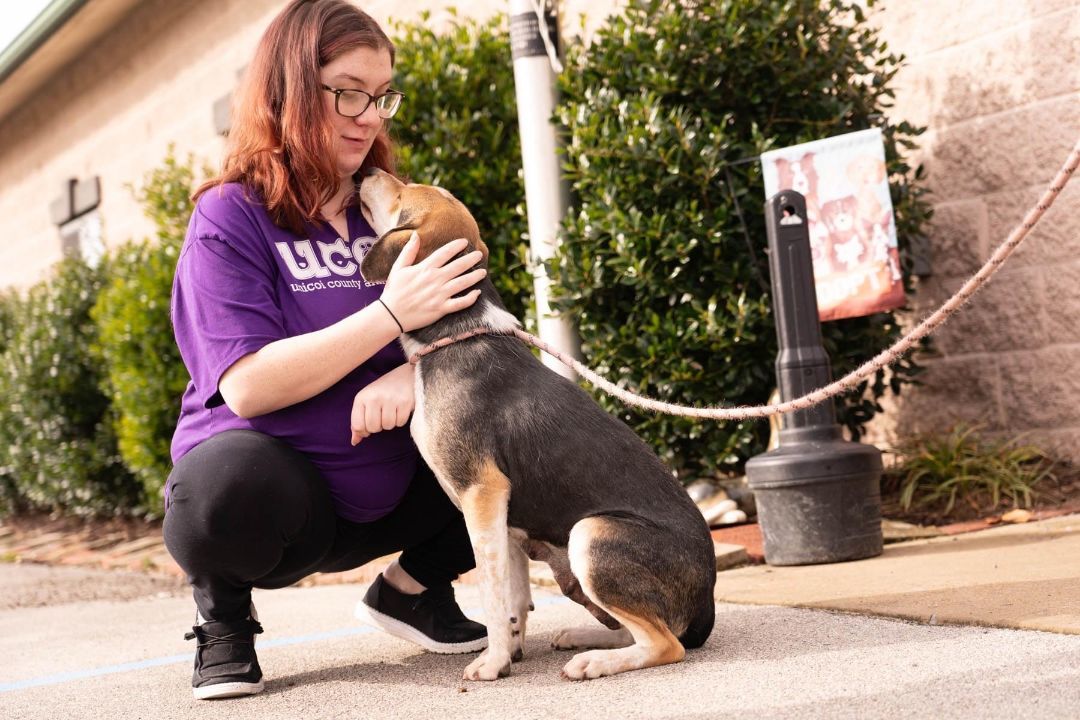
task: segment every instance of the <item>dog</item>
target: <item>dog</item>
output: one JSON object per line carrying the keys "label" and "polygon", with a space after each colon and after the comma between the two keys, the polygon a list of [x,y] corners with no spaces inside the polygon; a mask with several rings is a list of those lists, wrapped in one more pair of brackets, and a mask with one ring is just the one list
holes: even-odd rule
{"label": "dog", "polygon": [[[450,344],[419,358],[416,370],[415,407],[410,426],[413,439],[444,490],[463,513],[476,557],[490,646],[464,670],[465,680],[494,680],[509,673],[511,662],[521,659],[531,598],[528,573],[528,557],[548,562],[563,592],[589,609],[606,627],[566,629],[552,639],[556,649],[582,649],[561,670],[567,679],[582,680],[681,661],[686,650],[702,646],[714,625],[713,587],[716,575],[714,549],[705,519],[673,475],[633,431],[601,409],[580,387],[544,366],[517,337],[503,335],[519,326],[487,277],[479,283],[480,298],[469,308],[446,316],[429,326],[401,334],[400,342],[409,357],[443,338],[452,338],[480,328],[492,331]],[[397,256],[414,231],[419,235],[418,261],[449,241],[464,237],[488,259],[476,222],[465,206],[443,188],[405,183],[380,169],[365,172],[359,192],[362,213],[379,236],[360,264],[365,281],[385,281]]]}

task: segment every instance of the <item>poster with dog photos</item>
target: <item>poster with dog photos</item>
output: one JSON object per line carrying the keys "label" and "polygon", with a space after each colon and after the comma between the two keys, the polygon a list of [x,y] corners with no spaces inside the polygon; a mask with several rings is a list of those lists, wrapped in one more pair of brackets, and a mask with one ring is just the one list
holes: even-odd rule
{"label": "poster with dog photos", "polygon": [[880,129],[874,128],[768,152],[761,157],[767,199],[782,190],[794,190],[805,196],[819,314],[822,321],[862,316],[897,308],[904,304],[905,296],[900,268],[895,224],[887,180],[884,147]]}

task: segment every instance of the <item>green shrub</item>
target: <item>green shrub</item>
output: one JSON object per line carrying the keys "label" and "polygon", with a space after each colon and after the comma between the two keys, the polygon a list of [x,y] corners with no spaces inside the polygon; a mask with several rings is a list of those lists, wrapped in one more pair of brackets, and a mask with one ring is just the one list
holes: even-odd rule
{"label": "green shrub", "polygon": [[[557,307],[577,320],[587,363],[631,390],[672,402],[693,405],[764,403],[774,386],[775,332],[771,315],[763,215],[764,191],[757,155],[766,150],[874,126],[883,126],[890,183],[902,253],[929,215],[913,170],[899,155],[921,130],[905,123],[885,126],[881,113],[889,107],[890,85],[902,59],[887,53],[857,4],[835,0],[630,0],[623,14],[609,19],[588,48],[570,47],[558,115],[565,134],[566,168],[574,198],[561,249],[550,265]],[[668,464],[686,476],[738,469],[746,459],[764,449],[769,427],[764,422],[714,423],[639,412],[600,394],[598,400],[642,435]],[[837,378],[896,340],[901,331],[892,313],[823,324],[826,345]],[[896,394],[918,369],[907,359],[839,403],[839,417],[854,435],[881,408],[877,401],[888,390]]]}
{"label": "green shrub", "polygon": [[473,213],[490,252],[491,277],[511,313],[524,321],[533,299],[532,276],[527,267],[529,243],[524,209],[524,183],[508,31],[503,14],[486,21],[456,19],[448,30],[438,35],[427,27],[430,15],[424,12],[419,22],[394,24],[397,63],[394,85],[408,96],[393,126],[399,153],[399,171],[415,182],[440,185],[454,193]]}
{"label": "green shrub", "polygon": [[19,509],[63,511],[75,514],[116,515],[138,505],[139,489],[124,467],[117,452],[108,397],[99,390],[100,375],[89,351],[97,333],[88,313],[102,284],[103,268],[92,268],[78,258],[68,257],[56,267],[50,280],[31,287],[25,299],[15,303],[8,343],[1,355],[0,389],[7,404],[0,428],[0,466],[17,489]]}
{"label": "green shrub", "polygon": [[146,514],[159,515],[163,512],[163,485],[171,468],[170,443],[178,417],[180,400],[189,378],[176,346],[169,315],[171,286],[179,251],[193,206],[189,199],[195,182],[194,161],[178,162],[171,147],[162,165],[148,173],[135,196],[157,228],[156,239],[128,243],[118,249],[111,260],[109,276],[91,313],[99,329],[99,341],[95,349],[105,368],[103,387],[112,399],[120,455],[143,488],[143,504]]}
{"label": "green shrub", "polygon": [[[0,293],[0,358],[2,358],[10,345],[16,327],[20,298],[14,290],[5,290]],[[0,451],[0,517],[21,511],[25,503],[20,496],[12,469],[7,463],[7,459]],[[5,427],[10,424],[23,422],[12,412],[10,403],[0,403],[0,427]],[[6,392],[9,385],[0,373],[0,389]]]}
{"label": "green shrub", "polygon": [[15,330],[20,298],[17,292],[11,289],[0,290],[0,353],[7,349],[11,337]]}
{"label": "green shrub", "polygon": [[1004,502],[1010,507],[1023,508],[1031,506],[1039,484],[1054,477],[1052,461],[1035,446],[1022,444],[1021,439],[997,440],[980,435],[982,427],[960,424],[945,433],[930,433],[909,438],[893,450],[901,460],[896,466],[888,470],[883,479],[884,494],[895,497],[903,511],[916,510],[948,516],[959,502],[970,511],[983,512],[995,510]]}

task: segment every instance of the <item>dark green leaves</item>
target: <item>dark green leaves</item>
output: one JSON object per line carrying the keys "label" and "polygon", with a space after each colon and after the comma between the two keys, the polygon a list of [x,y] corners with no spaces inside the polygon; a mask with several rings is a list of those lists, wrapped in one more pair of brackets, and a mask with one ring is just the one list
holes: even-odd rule
{"label": "dark green leaves", "polygon": [[532,305],[532,274],[528,271],[529,245],[524,207],[524,185],[508,29],[502,16],[484,22],[468,19],[456,21],[440,35],[431,30],[428,22],[396,24],[392,29],[398,57],[394,86],[406,93],[408,100],[394,121],[393,133],[399,148],[399,171],[414,182],[441,185],[456,195],[473,213],[490,252],[489,264],[492,279],[511,313],[524,321]]}
{"label": "dark green leaves", "polygon": [[93,349],[105,369],[103,387],[112,399],[118,448],[126,466],[142,484],[143,493],[141,512],[157,516],[163,512],[163,487],[171,466],[170,443],[179,413],[179,402],[189,378],[176,346],[169,317],[170,292],[179,252],[193,207],[190,197],[196,183],[193,157],[178,161],[171,148],[161,166],[148,173],[135,195],[157,228],[157,239],[130,242],[118,248],[110,264],[109,276],[91,313],[99,329],[99,339]]}
{"label": "dark green leaves", "polygon": [[[609,19],[588,47],[570,47],[558,115],[566,141],[565,172],[573,187],[574,206],[565,225],[564,245],[549,269],[556,282],[556,305],[579,322],[587,361],[621,384],[654,397],[689,405],[764,403],[774,386],[775,333],[771,314],[763,217],[764,193],[756,156],[765,150],[882,124],[891,81],[900,63],[863,23],[863,10],[852,2],[798,0],[631,0],[622,14]],[[717,424],[639,413],[600,395],[600,403],[630,423],[676,469],[687,475],[738,469],[747,458],[763,449],[769,427],[763,422]],[[836,375],[844,374],[892,342],[900,331],[890,314],[826,324],[824,328]],[[929,215],[897,148],[909,148],[920,130],[903,123],[885,127],[890,175],[902,248]],[[908,382],[917,369],[906,360],[839,404],[841,421],[855,434],[879,411],[878,398]]]}

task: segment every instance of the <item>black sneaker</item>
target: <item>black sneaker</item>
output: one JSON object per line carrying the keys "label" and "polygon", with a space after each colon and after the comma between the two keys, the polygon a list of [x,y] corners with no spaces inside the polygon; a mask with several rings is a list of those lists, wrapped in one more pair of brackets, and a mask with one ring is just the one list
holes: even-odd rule
{"label": "black sneaker", "polygon": [[432,652],[442,654],[457,654],[481,651],[487,646],[487,632],[485,626],[466,617],[456,602],[453,589],[449,584],[442,588],[430,588],[417,595],[405,594],[392,587],[380,574],[369,587],[363,599],[356,606],[356,617],[375,626],[394,636],[414,643]]}
{"label": "black sneaker", "polygon": [[199,699],[213,699],[252,695],[262,691],[264,686],[261,669],[254,648],[254,635],[264,632],[252,608],[252,616],[243,620],[228,622],[206,621],[197,613],[195,625],[190,633],[185,634],[185,640],[197,639],[197,645],[192,683],[194,698]]}

